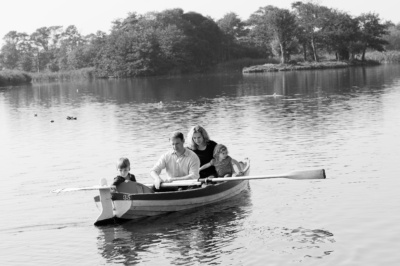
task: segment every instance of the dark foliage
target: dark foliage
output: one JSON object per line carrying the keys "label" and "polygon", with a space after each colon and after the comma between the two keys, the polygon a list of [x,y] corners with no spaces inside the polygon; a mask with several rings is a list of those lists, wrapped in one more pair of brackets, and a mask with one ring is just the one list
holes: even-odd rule
{"label": "dark foliage", "polygon": [[71,25],[64,29],[60,26],[43,27],[30,34],[11,31],[4,36],[5,43],[0,50],[0,69],[11,69],[39,73],[79,73],[79,69],[88,69],[98,77],[124,77],[175,74],[206,71],[218,63],[245,58],[252,59],[267,58],[273,55],[279,57],[282,63],[289,62],[292,55],[303,54],[304,60],[318,61],[322,52],[334,53],[339,61],[353,59],[359,54],[364,61],[366,50],[384,51],[385,49],[399,49],[399,27],[387,22],[381,22],[378,15],[372,13],[364,14],[354,18],[345,13],[313,3],[293,2],[292,11],[271,6],[261,7],[251,15],[247,21],[243,21],[234,13],[228,13],[218,21],[194,12],[185,12],[180,8],[148,13],[143,15],[131,13],[124,19],[113,21],[110,34],[99,32],[85,36],[81,35],[75,26]]}

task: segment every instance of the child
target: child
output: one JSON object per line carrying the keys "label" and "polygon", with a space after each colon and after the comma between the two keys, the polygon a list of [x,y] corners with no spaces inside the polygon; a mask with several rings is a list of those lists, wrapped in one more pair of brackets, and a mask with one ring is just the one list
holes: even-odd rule
{"label": "child", "polygon": [[200,171],[213,165],[218,173],[218,177],[229,177],[233,175],[234,173],[233,165],[234,163],[237,167],[239,172],[238,175],[242,175],[243,173],[240,164],[234,159],[229,156],[228,153],[227,147],[221,144],[217,144],[214,149],[214,154],[213,152],[214,159],[213,159],[208,163],[204,165],[200,168]]}
{"label": "child", "polygon": [[112,185],[111,186],[111,190],[115,191],[117,186],[122,183],[127,181],[131,181],[136,182],[136,179],[134,175],[130,173],[129,174],[130,168],[130,163],[128,158],[125,158],[123,157],[119,159],[117,163],[117,168],[120,174],[116,178],[115,176],[114,181]]}

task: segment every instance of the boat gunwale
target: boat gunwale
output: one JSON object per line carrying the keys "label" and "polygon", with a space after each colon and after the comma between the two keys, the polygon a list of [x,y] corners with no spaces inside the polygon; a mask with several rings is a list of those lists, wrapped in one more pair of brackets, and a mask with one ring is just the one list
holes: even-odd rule
{"label": "boat gunwale", "polygon": [[167,200],[186,199],[195,198],[213,195],[221,193],[238,185],[243,182],[248,180],[239,180],[237,181],[231,181],[223,182],[215,184],[211,184],[205,187],[195,188],[190,189],[186,190],[177,191],[161,192],[151,193],[135,194],[121,193],[115,192],[117,193],[111,193],[113,201],[122,200]]}
{"label": "boat gunwale", "polygon": [[[212,183],[204,187],[200,187],[188,189],[177,191],[164,191],[152,193],[146,193],[134,194],[122,192],[111,192],[111,199],[114,201],[124,200],[122,201],[131,200],[171,200],[184,199],[199,198],[207,196],[219,194],[236,186],[247,180],[240,180],[236,181],[228,181],[224,182]],[[248,175],[250,166],[249,158],[245,158],[243,163],[246,167],[243,169],[244,175]],[[120,185],[124,185],[124,183]]]}

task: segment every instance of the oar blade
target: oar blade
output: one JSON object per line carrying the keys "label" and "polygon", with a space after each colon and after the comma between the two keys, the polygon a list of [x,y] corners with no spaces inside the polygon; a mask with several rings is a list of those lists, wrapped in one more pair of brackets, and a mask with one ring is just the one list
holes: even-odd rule
{"label": "oar blade", "polygon": [[287,178],[299,180],[314,179],[324,179],[326,178],[326,174],[324,169],[313,169],[309,170],[301,170],[293,171],[289,173],[285,176]]}
{"label": "oar blade", "polygon": [[[242,176],[230,177],[208,178],[207,180],[209,181],[216,182],[233,181],[246,180],[269,179],[284,178],[298,180],[322,179],[323,179],[327,178],[326,177],[324,169],[313,169],[309,170],[301,170],[293,171],[288,173],[276,175],[270,175],[248,176]],[[205,180],[200,180],[204,182]]]}
{"label": "oar blade", "polygon": [[68,192],[79,191],[92,190],[109,189],[111,188],[107,186],[92,186],[94,187],[90,187],[74,188],[67,188],[57,189],[50,192],[55,193],[57,194],[61,192]]}

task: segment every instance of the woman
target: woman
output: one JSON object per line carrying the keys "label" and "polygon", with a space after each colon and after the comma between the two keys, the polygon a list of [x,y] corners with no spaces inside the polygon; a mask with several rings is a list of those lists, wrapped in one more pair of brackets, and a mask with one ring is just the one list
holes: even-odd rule
{"label": "woman", "polygon": [[[200,160],[200,167],[208,163],[213,159],[213,155],[214,149],[217,143],[211,140],[210,139],[208,134],[206,130],[199,125],[192,127],[189,131],[187,136],[188,148],[196,153]],[[217,178],[217,174],[214,166],[210,167],[200,171],[200,178],[204,178],[212,176]]]}

